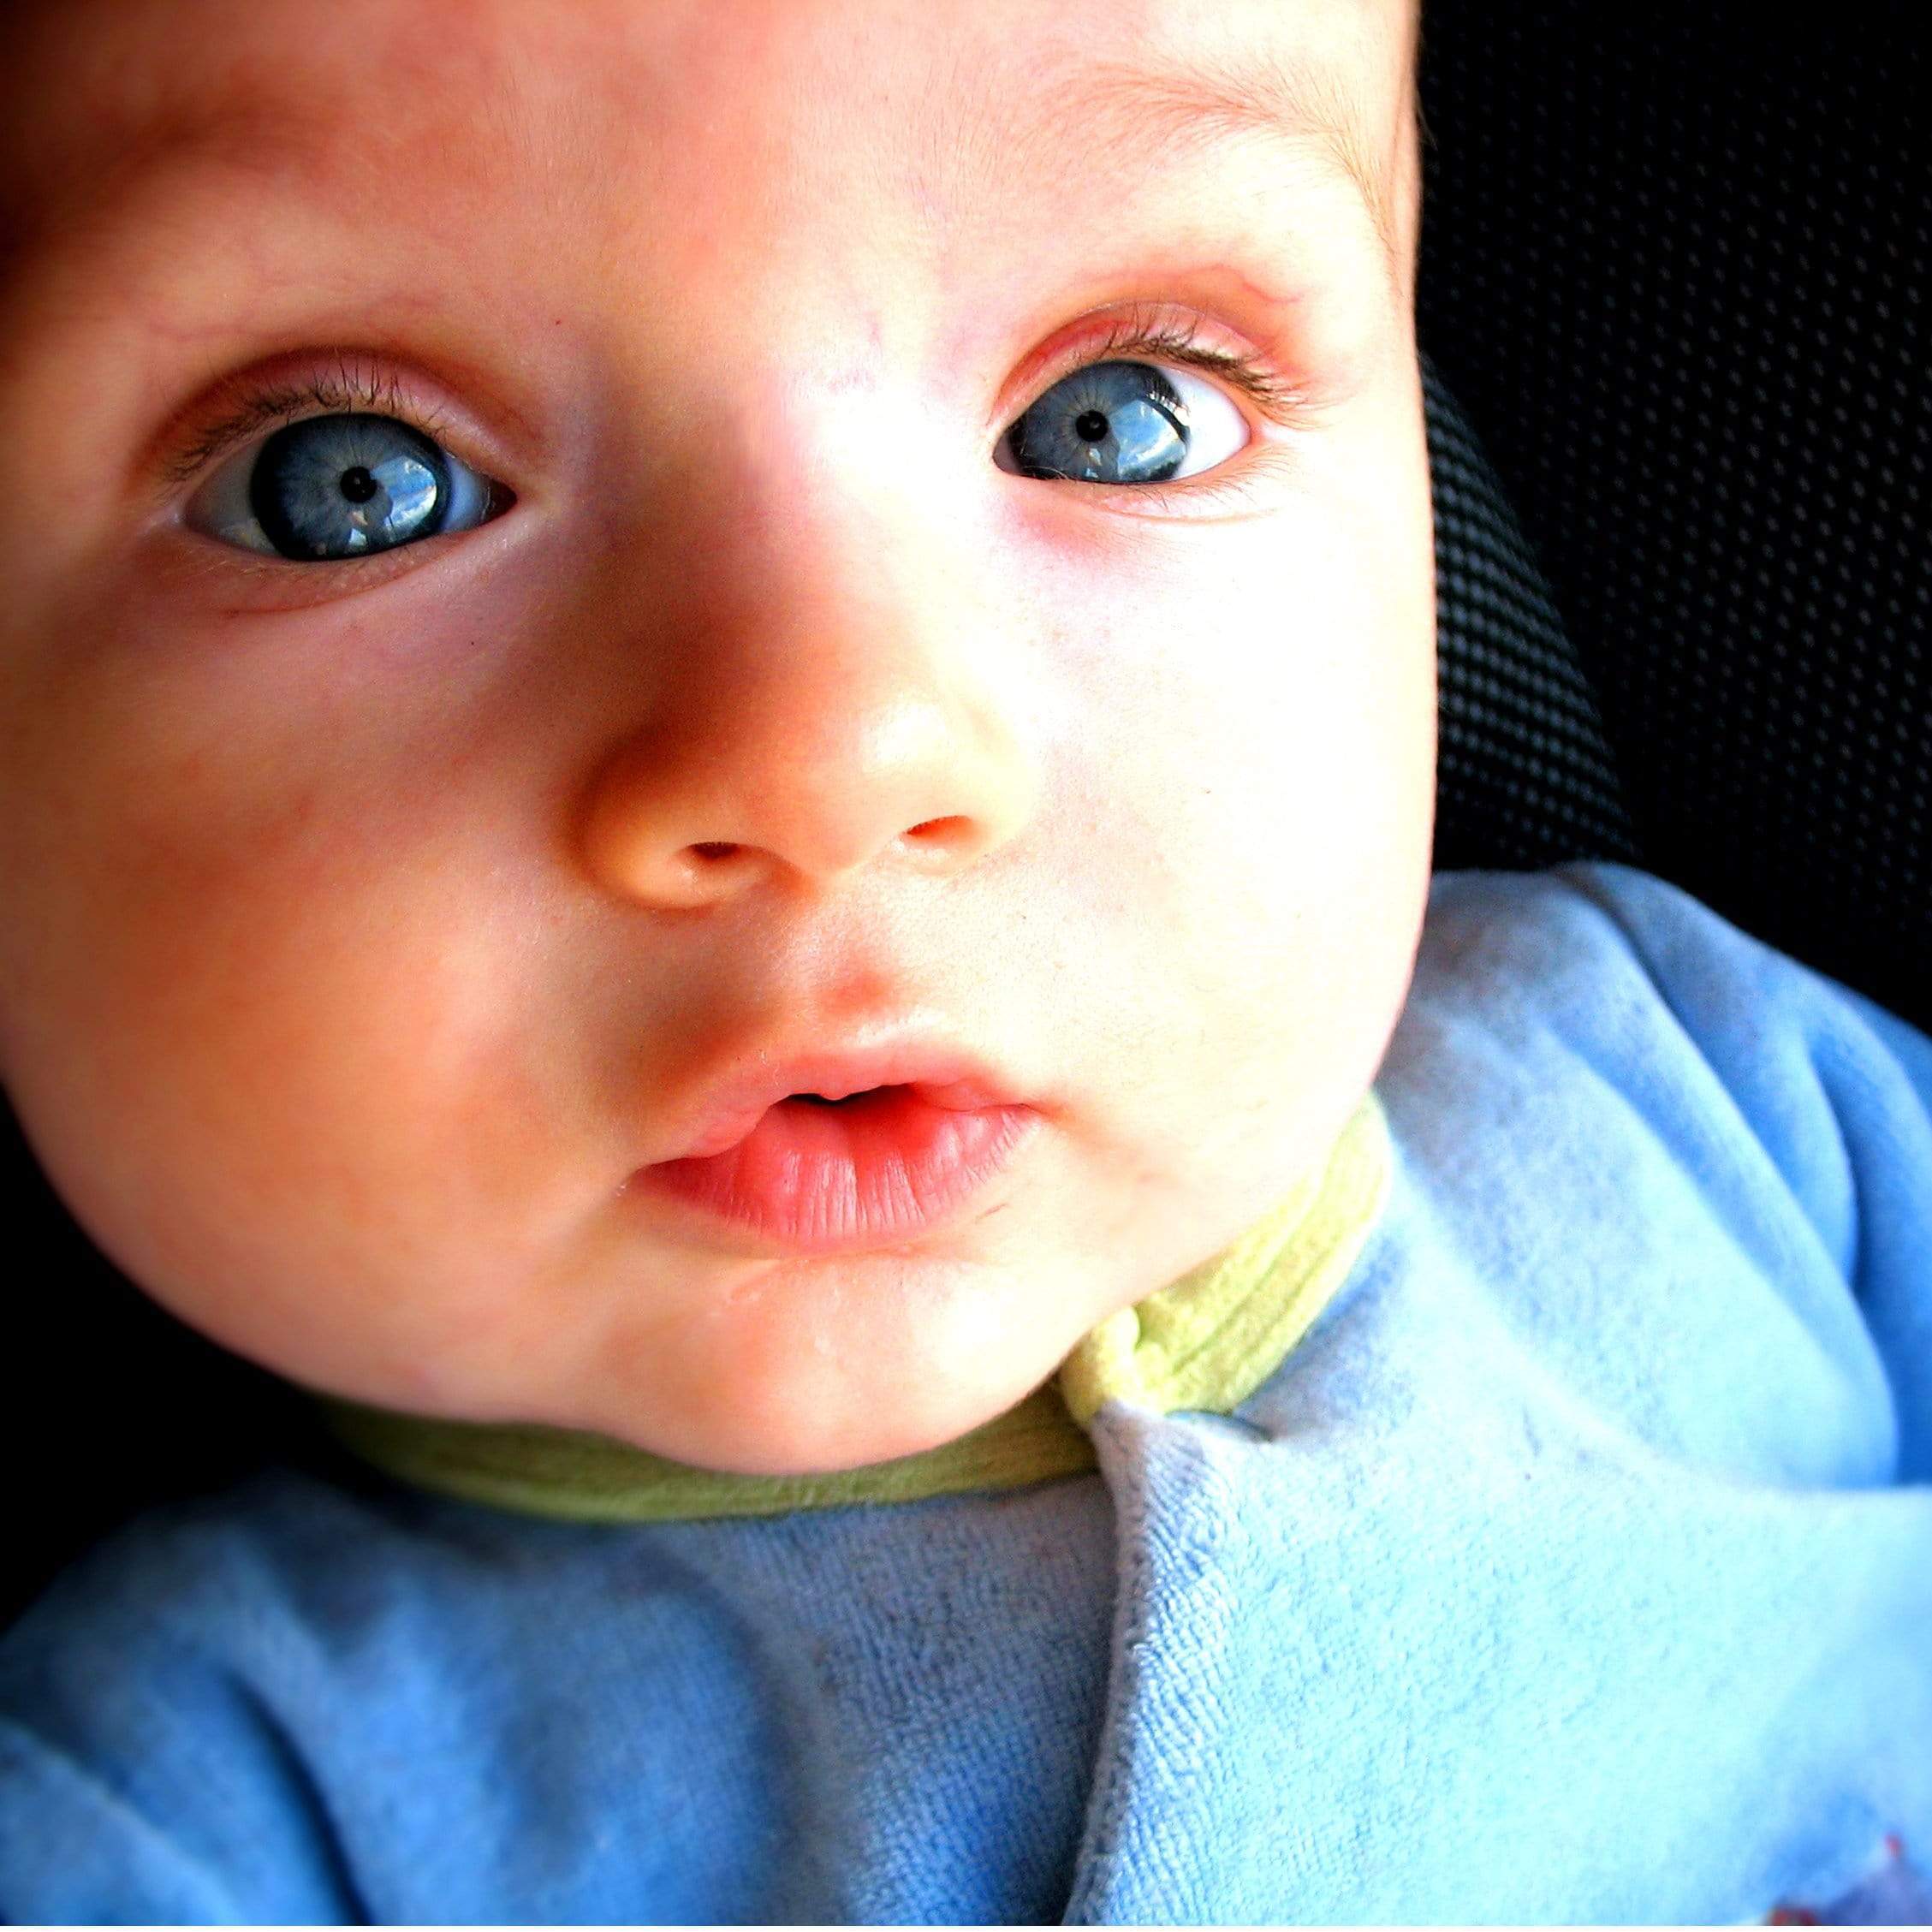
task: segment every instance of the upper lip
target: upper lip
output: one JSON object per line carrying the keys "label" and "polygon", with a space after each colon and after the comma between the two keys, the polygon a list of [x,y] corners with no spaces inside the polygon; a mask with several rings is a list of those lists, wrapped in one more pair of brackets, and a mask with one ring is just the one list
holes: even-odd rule
{"label": "upper lip", "polygon": [[932,1036],[903,1035],[851,1047],[821,1046],[796,1050],[776,1045],[732,1056],[719,1070],[699,1083],[698,1095],[671,1136],[679,1150],[666,1158],[687,1158],[721,1153],[746,1138],[770,1107],[794,1094],[814,1094],[834,1101],[879,1086],[910,1085],[935,1105],[962,1110],[1021,1103],[1023,1097],[1018,1084],[994,1064]]}

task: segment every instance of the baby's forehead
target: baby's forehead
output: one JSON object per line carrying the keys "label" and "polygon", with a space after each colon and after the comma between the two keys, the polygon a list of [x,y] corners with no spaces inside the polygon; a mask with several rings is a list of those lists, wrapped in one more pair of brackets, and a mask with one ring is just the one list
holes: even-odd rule
{"label": "baby's forehead", "polygon": [[912,8],[876,0],[333,0],[323,33],[312,9],[272,0],[36,0],[20,15],[7,122],[6,231],[16,248],[165,177],[226,177],[240,223],[272,205],[330,200],[365,222],[474,206],[482,187],[500,207],[582,204],[590,194],[697,198],[740,229],[740,205],[790,199],[788,225],[806,230],[826,199],[804,177],[864,185],[877,205],[912,209],[936,236],[962,208],[984,217],[1071,196],[1083,181],[1117,188],[1185,155],[1259,146],[1352,183],[1385,246],[1392,237],[1389,146],[1408,13],[1406,0],[1233,0],[1205,8],[1170,0],[922,0]]}

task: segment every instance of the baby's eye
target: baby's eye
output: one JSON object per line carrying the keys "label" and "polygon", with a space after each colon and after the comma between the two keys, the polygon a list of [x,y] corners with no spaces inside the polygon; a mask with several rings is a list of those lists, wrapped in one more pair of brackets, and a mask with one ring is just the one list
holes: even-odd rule
{"label": "baby's eye", "polygon": [[241,548],[302,561],[327,561],[364,556],[437,534],[473,528],[508,505],[508,492],[465,466],[409,425],[380,414],[356,412],[312,417],[289,424],[223,466],[188,504],[186,518],[192,527]]}
{"label": "baby's eye", "polygon": [[994,455],[998,467],[1029,478],[1127,484],[1163,483],[1216,467],[1246,444],[1249,431],[1243,414],[1216,385],[1192,373],[1135,361],[1108,360],[1087,366],[1061,379],[1038,398],[1004,431]]}

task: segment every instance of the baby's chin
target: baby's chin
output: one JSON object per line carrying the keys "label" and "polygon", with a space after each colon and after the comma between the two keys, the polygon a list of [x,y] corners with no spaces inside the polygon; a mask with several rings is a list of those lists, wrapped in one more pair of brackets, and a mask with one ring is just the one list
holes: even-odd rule
{"label": "baby's chin", "polygon": [[951,1376],[882,1390],[861,1382],[833,1399],[803,1400],[782,1382],[753,1386],[743,1381],[724,1400],[706,1408],[687,1406],[674,1418],[659,1412],[616,1415],[594,1431],[688,1465],[729,1473],[770,1477],[831,1474],[915,1456],[966,1436],[1022,1401],[1059,1367],[1059,1356],[1037,1373],[1028,1372],[990,1388],[977,1376],[965,1387]]}
{"label": "baby's chin", "polygon": [[618,1439],[660,1456],[702,1468],[761,1476],[829,1474],[918,1454],[959,1439],[1006,1412],[1044,1383],[1121,1293],[1096,1304],[1091,1284],[1043,1282],[1040,1273],[979,1263],[922,1263],[917,1257],[882,1257],[805,1286],[778,1270],[698,1335],[668,1347],[662,1335],[647,1363],[603,1357],[604,1373],[564,1394],[567,1411],[544,1418]]}

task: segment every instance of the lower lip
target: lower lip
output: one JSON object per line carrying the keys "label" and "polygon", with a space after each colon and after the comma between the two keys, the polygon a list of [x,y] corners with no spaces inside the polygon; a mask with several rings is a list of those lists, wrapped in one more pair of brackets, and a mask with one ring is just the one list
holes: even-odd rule
{"label": "lower lip", "polygon": [[659,1162],[638,1177],[644,1186],[798,1253],[819,1254],[861,1249],[915,1234],[943,1220],[998,1174],[1041,1116],[1026,1106],[948,1109],[903,1086],[887,1088],[832,1106],[788,1099],[769,1108],[746,1138],[721,1154]]}

